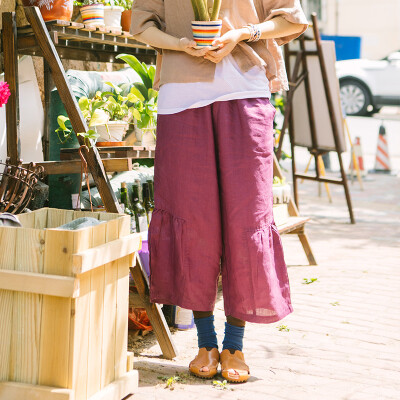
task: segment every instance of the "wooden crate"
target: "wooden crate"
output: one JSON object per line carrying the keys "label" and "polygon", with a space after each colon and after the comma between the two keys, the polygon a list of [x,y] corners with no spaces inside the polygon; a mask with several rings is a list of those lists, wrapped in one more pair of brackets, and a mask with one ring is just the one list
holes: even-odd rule
{"label": "wooden crate", "polygon": [[[120,400],[134,391],[138,384],[137,371],[127,371],[127,345],[129,286],[129,267],[135,262],[136,252],[141,248],[140,234],[130,234],[129,216],[99,212],[91,213],[47,208],[19,216],[24,228],[0,227],[0,400],[23,400],[27,399],[54,400]],[[83,216],[90,216],[107,222],[95,226],[74,231],[55,229],[60,225]]]}

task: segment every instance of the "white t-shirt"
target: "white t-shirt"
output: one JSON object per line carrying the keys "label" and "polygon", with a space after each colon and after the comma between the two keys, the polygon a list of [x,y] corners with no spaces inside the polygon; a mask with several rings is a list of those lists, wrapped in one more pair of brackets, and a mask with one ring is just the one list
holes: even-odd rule
{"label": "white t-shirt", "polygon": [[230,54],[221,60],[216,66],[215,76],[213,82],[173,83],[169,83],[162,85],[159,91],[158,104],[158,114],[174,114],[190,108],[196,108],[205,106],[217,101],[224,101],[237,99],[254,98],[270,98],[271,94],[269,87],[269,82],[264,70],[260,66],[255,66],[245,73],[241,71],[233,56]]}

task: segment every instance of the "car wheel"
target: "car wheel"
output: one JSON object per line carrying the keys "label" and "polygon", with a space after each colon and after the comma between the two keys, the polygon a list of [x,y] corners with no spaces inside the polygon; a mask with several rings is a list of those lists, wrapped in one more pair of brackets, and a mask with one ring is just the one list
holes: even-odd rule
{"label": "car wheel", "polygon": [[346,114],[350,116],[364,116],[368,115],[368,107],[371,103],[370,95],[368,89],[360,82],[356,80],[351,79],[347,79],[340,82],[340,96],[343,108]]}

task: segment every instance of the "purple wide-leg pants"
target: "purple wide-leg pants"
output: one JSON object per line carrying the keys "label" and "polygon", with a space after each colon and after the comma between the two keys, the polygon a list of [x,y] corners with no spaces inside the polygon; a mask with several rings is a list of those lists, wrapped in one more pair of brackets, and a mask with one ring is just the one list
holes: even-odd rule
{"label": "purple wide-leg pants", "polygon": [[196,311],[213,311],[216,298],[218,275],[222,273],[223,293],[225,314],[250,322],[269,323],[280,320],[292,311],[288,278],[280,236],[274,222],[272,209],[273,155],[273,122],[275,110],[267,98],[224,101],[170,115],[159,115],[158,121],[154,184],[155,190],[155,206],[149,230],[150,272],[150,296],[152,302],[177,305]]}

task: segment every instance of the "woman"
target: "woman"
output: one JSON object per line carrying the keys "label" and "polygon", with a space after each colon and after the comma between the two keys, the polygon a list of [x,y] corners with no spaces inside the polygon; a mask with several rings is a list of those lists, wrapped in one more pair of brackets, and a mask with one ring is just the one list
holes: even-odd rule
{"label": "woman", "polygon": [[[216,373],[220,361],[223,378],[233,382],[244,382],[251,376],[242,352],[245,321],[260,323],[276,322],[292,312],[289,284],[280,238],[272,215],[273,147],[273,119],[276,111],[269,101],[270,92],[288,88],[282,57],[279,46],[300,35],[307,27],[307,21],[298,0],[223,0],[220,15],[223,21],[222,36],[212,44],[218,48],[196,49],[192,39],[191,22],[194,16],[190,0],[136,0],[133,7],[131,32],[138,40],[154,47],[163,55],[158,59],[157,82],[159,86],[157,142],[155,164],[155,208],[149,230],[150,260],[150,293],[152,302],[177,305],[193,310],[198,334],[199,353],[188,367],[193,374],[203,378],[212,378]],[[213,315],[218,278],[221,273],[226,318],[223,352],[219,353]]]}

